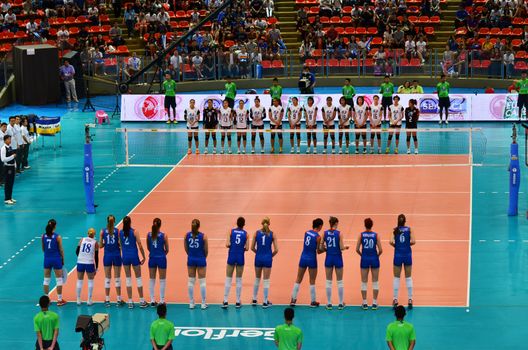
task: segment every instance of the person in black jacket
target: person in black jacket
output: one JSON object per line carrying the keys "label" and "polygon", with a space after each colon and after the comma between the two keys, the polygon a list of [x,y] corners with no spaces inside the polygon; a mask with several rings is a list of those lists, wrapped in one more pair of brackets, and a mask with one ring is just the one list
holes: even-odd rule
{"label": "person in black jacket", "polygon": [[417,101],[414,99],[409,99],[409,106],[405,110],[406,133],[407,155],[411,153],[410,142],[411,136],[413,139],[414,145],[414,149],[415,154],[418,154],[418,141],[416,129],[417,129],[417,123],[419,118],[420,110],[416,107]]}
{"label": "person in black jacket", "polygon": [[214,129],[216,129],[218,124],[218,109],[214,108],[212,99],[208,99],[207,103],[207,107],[203,111],[203,126],[206,130],[205,135],[205,149],[204,153],[207,155],[208,151],[209,140],[211,136],[213,140],[213,154],[215,154],[217,145],[216,132]]}

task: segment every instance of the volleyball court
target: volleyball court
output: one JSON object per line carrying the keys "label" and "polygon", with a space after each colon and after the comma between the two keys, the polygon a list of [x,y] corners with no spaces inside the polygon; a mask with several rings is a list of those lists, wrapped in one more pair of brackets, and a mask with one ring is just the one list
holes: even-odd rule
{"label": "volleyball court", "polygon": [[[337,216],[340,221],[339,228],[349,249],[344,252],[345,302],[349,305],[361,304],[359,257],[355,251],[357,235],[363,230],[363,221],[367,216],[374,220],[373,230],[380,234],[383,248],[380,273],[380,305],[390,305],[392,301],[392,268],[393,248],[388,244],[399,213],[404,213],[418,241],[413,248],[414,301],[416,306],[468,306],[469,300],[471,221],[472,153],[468,151],[453,155],[448,152],[413,155],[270,155],[192,155],[184,157],[167,175],[130,213],[133,227],[139,230],[143,243],[155,217],[162,219],[162,231],[168,234],[170,241],[168,260],[166,301],[170,303],[187,303],[187,273],[183,237],[190,229],[192,218],[201,220],[201,230],[209,237],[209,251],[207,273],[207,300],[209,304],[220,304],[223,299],[227,250],[225,246],[228,231],[235,226],[237,216],[246,217],[246,230],[252,235],[259,227],[263,217],[271,218],[271,228],[278,238],[279,254],[274,258],[269,299],[275,304],[289,303],[302,246],[304,232],[311,228],[312,220],[320,216],[325,222],[323,230],[328,229],[329,215]],[[246,266],[243,279],[243,303],[250,304],[254,279],[253,254],[250,250],[246,255]],[[319,302],[326,303],[324,267],[324,253],[319,258],[319,272],[317,282],[317,294]],[[96,275],[94,301],[104,302],[104,274],[101,267]],[[75,301],[75,277],[72,273],[66,285],[64,295],[67,300]],[[307,275],[298,296],[298,304],[309,304]],[[143,285],[148,287],[148,270],[146,262],[142,267]],[[406,300],[405,289],[402,282],[400,300]],[[144,288],[146,301],[150,301],[148,288]],[[134,301],[139,298],[134,288]]]}

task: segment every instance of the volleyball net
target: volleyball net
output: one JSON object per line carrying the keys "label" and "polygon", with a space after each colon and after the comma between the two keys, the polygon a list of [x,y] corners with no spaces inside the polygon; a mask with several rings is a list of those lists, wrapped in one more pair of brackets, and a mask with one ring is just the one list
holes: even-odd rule
{"label": "volleyball net", "polygon": [[[199,129],[190,134],[188,129],[180,128],[118,128],[113,131],[108,130],[113,147],[113,155],[117,166],[156,167],[174,167],[188,151],[194,156],[220,157],[224,155],[239,155],[249,157],[253,155],[288,155],[292,154],[308,156],[319,155],[358,157],[362,164],[369,164],[369,160],[376,159],[375,164],[383,164],[383,159],[387,160],[387,164],[393,164],[397,156],[407,156],[408,151],[412,157],[400,157],[401,164],[410,166],[429,165],[479,165],[483,163],[486,150],[486,138],[481,128],[443,128],[395,129],[359,130],[355,129],[333,130],[316,129],[312,130],[301,129],[263,130],[213,130]],[[425,155],[428,159],[427,164],[420,164]],[[408,137],[410,148],[406,147]],[[282,150],[279,144],[282,138]],[[418,147],[414,147],[416,138]],[[189,150],[189,139],[192,145]]]}

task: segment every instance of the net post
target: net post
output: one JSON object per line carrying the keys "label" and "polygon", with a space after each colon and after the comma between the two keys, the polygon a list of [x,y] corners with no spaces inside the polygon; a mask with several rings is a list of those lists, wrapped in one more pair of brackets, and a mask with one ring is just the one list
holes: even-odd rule
{"label": "net post", "polygon": [[129,164],[129,147],[128,132],[126,128],[124,129],[125,147],[125,165],[128,166]]}
{"label": "net post", "polygon": [[93,164],[92,147],[90,131],[90,124],[85,124],[85,136],[84,153],[83,180],[85,191],[85,205],[87,214],[95,214],[96,210],[95,211],[96,206],[94,203],[94,171]]}
{"label": "net post", "polygon": [[473,134],[473,129],[474,128],[470,127],[469,132],[469,165],[472,166],[473,164],[473,148],[472,144],[473,138],[472,132]]}
{"label": "net post", "polygon": [[517,139],[517,129],[514,123],[513,125],[512,130],[512,141],[510,149],[510,161],[508,169],[509,173],[509,201],[508,216],[517,216],[518,212],[518,198],[520,183],[520,176],[521,176],[519,163],[519,159]]}

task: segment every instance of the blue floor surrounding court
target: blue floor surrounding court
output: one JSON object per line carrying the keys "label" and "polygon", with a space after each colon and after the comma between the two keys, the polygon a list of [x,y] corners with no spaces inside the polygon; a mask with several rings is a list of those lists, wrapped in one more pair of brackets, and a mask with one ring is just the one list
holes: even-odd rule
{"label": "blue floor surrounding court", "polygon": [[[113,128],[121,124],[114,119],[111,126],[98,127],[94,141],[96,200],[99,206],[97,215],[85,215],[82,174],[84,123],[93,121],[93,114],[70,110],[64,105],[35,108],[15,106],[0,110],[0,120],[12,114],[33,112],[39,115],[63,115],[62,148],[52,149],[53,142],[46,140],[46,147],[32,150],[30,161],[33,168],[17,178],[15,192],[18,203],[15,207],[0,207],[1,236],[0,255],[0,304],[4,321],[0,335],[0,343],[6,348],[31,349],[35,340],[31,319],[38,309],[35,305],[42,292],[42,256],[38,239],[48,219],[55,218],[58,222],[57,231],[65,238],[66,266],[69,270],[74,266],[76,237],[83,235],[88,227],[102,228],[107,214],[112,213],[119,218],[127,214],[168,172],[169,168],[116,168],[111,136]],[[472,228],[471,291],[470,308],[415,308],[407,319],[416,325],[418,349],[525,349],[525,326],[528,322],[528,221],[524,214],[528,208],[526,192],[528,176],[522,155],[522,179],[519,217],[507,217],[508,189],[508,162],[511,128],[510,123],[481,123],[472,125],[484,128],[487,141],[487,152],[482,166],[474,167]],[[350,307],[341,312],[298,307],[295,323],[303,328],[305,335],[305,349],[385,349],[384,334],[386,325],[393,317],[389,308],[366,312]],[[62,308],[52,307],[61,317],[60,343],[63,349],[78,349],[80,336],[74,332],[75,319],[80,314],[110,312],[111,328],[105,335],[108,349],[123,349],[136,350],[148,348],[148,326],[155,317],[154,310],[105,308],[101,305],[78,307],[71,303]],[[264,310],[247,306],[239,310],[224,311],[212,305],[208,311],[188,310],[185,305],[169,305],[169,317],[177,327],[210,327],[227,328],[227,333],[243,327],[258,328],[263,332],[282,321],[282,307],[277,306]],[[178,336],[175,343],[175,349],[191,348],[230,349],[273,349],[275,345],[264,334],[256,337],[233,336],[215,340],[202,336]],[[113,97],[97,97],[93,103],[113,108]],[[181,157],[185,149],[183,145],[174,149]],[[220,335],[221,329],[210,330]],[[444,181],[457,181],[454,177]]]}

